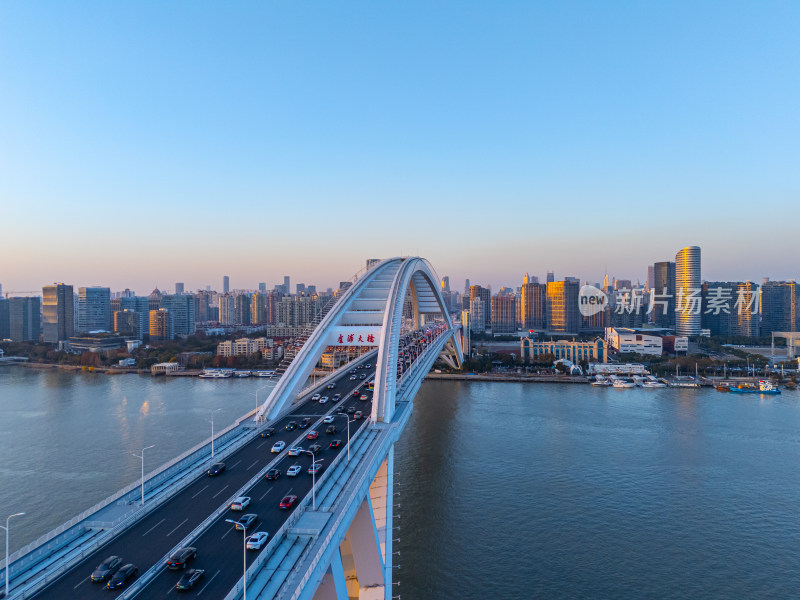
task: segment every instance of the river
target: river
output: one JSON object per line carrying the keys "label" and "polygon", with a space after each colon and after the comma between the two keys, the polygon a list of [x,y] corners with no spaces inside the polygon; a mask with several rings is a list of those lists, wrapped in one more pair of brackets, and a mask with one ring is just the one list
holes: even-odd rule
{"label": "river", "polygon": [[[413,415],[396,450],[396,522],[395,593],[406,599],[606,598],[659,597],[680,598],[795,597],[800,586],[800,512],[800,392],[771,397],[723,394],[711,389],[608,389],[577,385],[429,381],[419,390]],[[148,445],[146,469],[152,469],[210,435],[209,414],[215,408],[215,427],[224,427],[255,406],[255,391],[265,386],[262,379],[216,380],[122,376],[4,367],[0,368],[0,516],[23,510],[27,515],[12,522],[12,551],[139,477],[141,462],[130,454]]]}

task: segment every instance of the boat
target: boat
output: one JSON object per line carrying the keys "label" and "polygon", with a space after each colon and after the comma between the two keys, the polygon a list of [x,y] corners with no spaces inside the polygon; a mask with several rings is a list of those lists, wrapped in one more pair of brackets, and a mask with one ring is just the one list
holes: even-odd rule
{"label": "boat", "polygon": [[735,393],[756,393],[769,395],[780,394],[781,392],[772,382],[765,380],[760,380],[757,386],[752,384],[746,384],[735,386],[731,386],[730,392]]}
{"label": "boat", "polygon": [[611,381],[608,380],[600,374],[595,376],[595,380],[591,382],[591,386],[602,387],[607,387],[612,385]]}
{"label": "boat", "polygon": [[731,385],[721,384],[720,385],[716,385],[715,388],[717,391],[726,392],[730,392],[731,390]]}
{"label": "boat", "polygon": [[615,388],[620,389],[631,388],[635,387],[635,383],[621,379],[617,378],[619,379],[615,379],[612,385]]}
{"label": "boat", "polygon": [[273,370],[259,370],[257,371],[253,371],[252,374],[257,377],[270,378],[274,377],[275,375],[275,371]]}
{"label": "boat", "polygon": [[652,375],[648,375],[642,383],[642,387],[647,388],[665,388],[667,385],[660,381]]}
{"label": "boat", "polygon": [[213,378],[217,379],[222,378],[231,378],[233,375],[233,369],[204,369],[203,373],[198,376],[201,378]]}
{"label": "boat", "polygon": [[252,373],[248,370],[244,370],[240,371],[238,370],[234,372],[234,376],[240,378],[246,377],[250,377]]}

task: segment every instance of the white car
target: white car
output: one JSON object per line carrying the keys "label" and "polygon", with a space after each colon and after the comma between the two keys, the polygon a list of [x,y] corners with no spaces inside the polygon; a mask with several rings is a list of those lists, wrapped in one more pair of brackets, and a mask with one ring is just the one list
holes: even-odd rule
{"label": "white car", "polygon": [[273,453],[279,453],[283,451],[286,445],[287,444],[283,441],[278,441],[272,446],[271,451]]}
{"label": "white car", "polygon": [[245,509],[250,503],[251,499],[250,497],[243,496],[235,498],[230,507],[232,511],[233,510],[241,511]]}
{"label": "white car", "polygon": [[312,401],[316,401],[320,400],[321,395],[318,393],[317,393],[313,395],[311,399]]}
{"label": "white car", "polygon": [[354,375],[349,378],[352,381],[356,380],[358,378]]}
{"label": "white car", "polygon": [[288,455],[291,456],[296,456],[300,455],[303,451],[303,447],[293,447],[288,450]]}
{"label": "white car", "polygon": [[324,404],[328,402],[329,398],[328,396],[323,396],[319,399],[319,403],[322,404]]}
{"label": "white car", "polygon": [[253,534],[247,538],[246,547],[249,550],[257,550],[261,549],[266,542],[268,538],[268,533],[261,531]]}
{"label": "white car", "polygon": [[327,416],[323,419],[323,423],[328,424],[330,424],[334,422],[334,417],[330,415],[328,416]]}
{"label": "white car", "polygon": [[287,476],[293,477],[298,475],[302,470],[302,467],[299,465],[293,465],[287,469]]}

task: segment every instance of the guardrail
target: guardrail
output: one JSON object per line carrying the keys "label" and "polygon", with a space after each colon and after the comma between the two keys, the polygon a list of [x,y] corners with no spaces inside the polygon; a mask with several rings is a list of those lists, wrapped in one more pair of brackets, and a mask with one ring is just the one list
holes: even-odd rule
{"label": "guardrail", "polygon": [[[262,563],[269,559],[273,551],[284,539],[287,533],[306,511],[313,495],[309,493],[300,503],[297,508],[281,526],[266,546],[251,563],[246,572],[246,576],[250,579],[261,567]],[[322,486],[328,476],[346,455],[345,451],[339,454],[315,483],[318,488]],[[223,600],[236,600],[242,588],[242,578],[226,596]],[[363,431],[367,430],[369,426],[362,426],[350,437],[350,444],[357,440]]]}

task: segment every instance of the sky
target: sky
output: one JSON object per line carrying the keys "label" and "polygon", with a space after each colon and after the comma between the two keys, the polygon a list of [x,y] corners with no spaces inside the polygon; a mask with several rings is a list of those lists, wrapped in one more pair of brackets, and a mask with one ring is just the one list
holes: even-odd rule
{"label": "sky", "polygon": [[222,275],[229,275],[233,289],[278,284],[284,275],[325,289],[356,273],[370,257],[422,255],[459,290],[465,278],[484,285],[519,285],[525,271],[543,278],[547,270],[599,282],[604,275],[645,280],[648,263],[671,259],[685,245],[703,248],[703,277],[710,280],[800,279],[797,245],[800,193],[800,2],[623,2],[317,1],[201,2],[56,2],[7,0],[0,7],[0,277],[4,292],[35,290],[55,281],[149,292],[155,287],[222,288]]}

